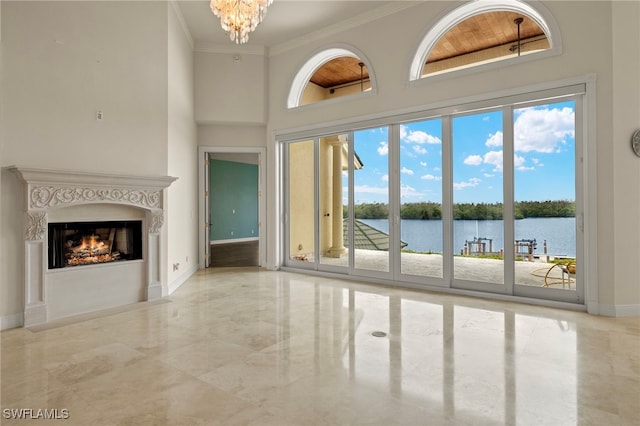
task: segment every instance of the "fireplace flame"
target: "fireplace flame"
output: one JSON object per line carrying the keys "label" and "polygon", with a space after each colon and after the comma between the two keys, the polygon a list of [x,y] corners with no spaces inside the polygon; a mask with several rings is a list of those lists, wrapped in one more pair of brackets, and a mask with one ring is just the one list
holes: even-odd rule
{"label": "fireplace flame", "polygon": [[111,252],[111,245],[102,241],[98,235],[87,235],[82,237],[79,245],[70,248],[67,253],[67,265],[73,266],[100,263],[105,263],[120,260],[120,253],[117,251]]}

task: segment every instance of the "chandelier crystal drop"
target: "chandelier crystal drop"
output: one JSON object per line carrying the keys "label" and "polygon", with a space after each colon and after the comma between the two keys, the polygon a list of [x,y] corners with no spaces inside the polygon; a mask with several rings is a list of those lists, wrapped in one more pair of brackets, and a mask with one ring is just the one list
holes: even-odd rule
{"label": "chandelier crystal drop", "polygon": [[238,44],[243,44],[248,41],[249,33],[255,30],[258,24],[262,22],[267,12],[267,7],[273,3],[273,0],[211,0],[210,5],[211,9],[215,16],[220,17],[221,26],[228,34],[231,40]]}

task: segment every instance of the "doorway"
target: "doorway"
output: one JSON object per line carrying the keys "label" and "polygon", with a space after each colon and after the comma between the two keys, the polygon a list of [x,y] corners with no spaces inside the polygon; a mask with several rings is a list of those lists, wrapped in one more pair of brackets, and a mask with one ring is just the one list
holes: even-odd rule
{"label": "doorway", "polygon": [[214,267],[262,266],[263,241],[261,227],[264,215],[264,204],[262,199],[264,180],[261,164],[263,153],[261,149],[251,149],[200,147],[200,183],[201,187],[200,208],[200,222],[204,231],[200,233],[200,268]]}

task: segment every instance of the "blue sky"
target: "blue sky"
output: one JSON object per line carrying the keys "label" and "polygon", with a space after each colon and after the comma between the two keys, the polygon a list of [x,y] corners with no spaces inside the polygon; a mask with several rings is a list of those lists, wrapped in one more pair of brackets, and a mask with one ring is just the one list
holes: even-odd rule
{"label": "blue sky", "polygon": [[[514,132],[515,200],[520,201],[556,199],[575,200],[575,110],[573,102],[564,102],[514,110]],[[453,189],[454,202],[502,202],[503,170],[502,164],[503,140],[501,111],[454,117],[452,121],[453,135]],[[402,203],[427,201],[442,202],[442,136],[440,118],[426,121],[405,124],[401,126],[400,158],[401,193]],[[360,170],[355,171],[354,181],[356,205],[362,202],[388,202],[388,158],[389,140],[386,127],[355,132],[355,149],[365,166]]]}

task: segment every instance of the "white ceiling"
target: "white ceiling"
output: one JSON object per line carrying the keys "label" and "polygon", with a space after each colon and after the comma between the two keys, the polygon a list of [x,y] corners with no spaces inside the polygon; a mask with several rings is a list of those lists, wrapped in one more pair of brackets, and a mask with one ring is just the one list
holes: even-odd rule
{"label": "white ceiling", "polygon": [[[265,19],[249,37],[248,46],[260,46],[271,48],[326,29],[347,28],[358,23],[366,22],[407,7],[416,1],[370,1],[360,0],[342,1],[330,0],[318,1],[296,0],[274,0],[273,4],[269,7]],[[178,4],[196,47],[202,47],[222,45],[235,45],[221,28],[219,20],[211,11],[208,0],[179,0]]]}

